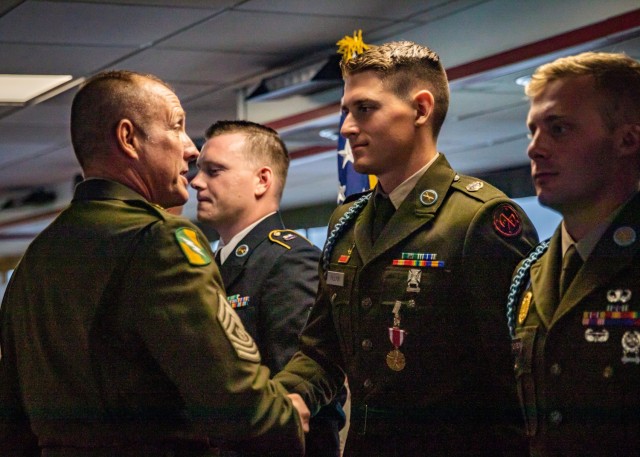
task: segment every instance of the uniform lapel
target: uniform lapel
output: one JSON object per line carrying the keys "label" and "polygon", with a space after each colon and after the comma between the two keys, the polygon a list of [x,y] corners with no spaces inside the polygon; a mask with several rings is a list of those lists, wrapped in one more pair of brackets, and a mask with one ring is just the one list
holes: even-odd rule
{"label": "uniform lapel", "polygon": [[[285,228],[280,217],[279,213],[275,213],[261,222],[248,233],[236,246],[236,250],[232,251],[224,263],[220,267],[221,276],[226,289],[230,289],[241,275],[248,261],[256,247],[267,239],[268,235],[272,230]],[[240,245],[245,245],[249,248],[247,254],[243,256],[236,255],[237,249]]]}
{"label": "uniform lapel", "polygon": [[531,266],[530,273],[531,288],[532,290],[536,309],[540,319],[545,327],[549,328],[557,306],[559,290],[558,289],[558,280],[561,267],[561,234],[560,227],[558,227],[552,237],[547,252],[536,262]]}
{"label": "uniform lapel", "polygon": [[[613,277],[630,265],[640,249],[640,207],[640,194],[637,194],[626,206],[603,235],[581,270],[577,274],[562,300],[556,313],[554,322],[566,314],[599,286],[609,283]],[[621,240],[630,238],[621,237],[621,233],[630,233],[631,230],[634,235],[634,241],[626,246],[619,244]]]}
{"label": "uniform lapel", "polygon": [[[369,201],[356,225],[356,245],[363,256],[365,264],[392,248],[434,218],[438,210],[445,199],[455,175],[444,155],[441,154],[429,168],[410,192],[384,228],[373,247],[370,236],[373,219],[373,198]],[[360,251],[359,240],[366,250]],[[423,195],[424,191],[428,191],[429,197]],[[437,198],[433,200],[434,191]]]}
{"label": "uniform lapel", "polygon": [[356,219],[354,227],[354,239],[357,251],[365,263],[371,258],[373,251],[371,236],[371,232],[374,216],[374,197],[372,196]]}

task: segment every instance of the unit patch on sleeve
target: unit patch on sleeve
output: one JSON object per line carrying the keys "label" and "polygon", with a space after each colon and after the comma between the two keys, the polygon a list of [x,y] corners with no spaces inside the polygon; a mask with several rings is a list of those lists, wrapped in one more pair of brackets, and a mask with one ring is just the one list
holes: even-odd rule
{"label": "unit patch on sleeve", "polygon": [[502,203],[495,208],[493,212],[493,225],[495,230],[501,235],[505,237],[513,237],[519,235],[522,230],[521,218],[515,208],[511,205],[506,203]]}
{"label": "unit patch on sleeve", "polygon": [[239,358],[251,362],[259,363],[261,359],[257,345],[250,335],[246,331],[240,319],[222,294],[218,294],[219,303],[217,317],[220,324],[236,352]]}
{"label": "unit patch on sleeve", "polygon": [[183,227],[176,230],[175,235],[177,241],[183,253],[188,261],[191,265],[200,266],[208,265],[212,261],[206,250],[201,244],[195,231],[187,227]]}

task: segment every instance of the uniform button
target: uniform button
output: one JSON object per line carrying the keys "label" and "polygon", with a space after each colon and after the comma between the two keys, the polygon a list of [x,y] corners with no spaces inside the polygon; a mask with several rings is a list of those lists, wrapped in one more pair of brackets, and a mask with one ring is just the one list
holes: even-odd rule
{"label": "uniform button", "polygon": [[553,363],[555,364],[551,365],[550,370],[551,374],[555,376],[559,376],[561,374],[562,370],[559,364],[557,363]]}
{"label": "uniform button", "polygon": [[369,351],[373,348],[373,344],[371,340],[369,339],[364,339],[361,344],[363,350],[368,351]]}
{"label": "uniform button", "polygon": [[551,411],[549,415],[549,419],[550,423],[557,426],[561,423],[563,419],[562,415],[560,411],[554,410],[555,411]]}
{"label": "uniform button", "polygon": [[607,379],[612,378],[614,373],[614,371],[612,367],[610,366],[608,366],[604,368],[603,373],[603,377]]}
{"label": "uniform button", "polygon": [[363,383],[364,388],[368,389],[372,387],[373,385],[373,383],[371,379],[367,378]]}
{"label": "uniform button", "polygon": [[361,301],[361,305],[363,309],[368,310],[372,305],[372,301],[370,297],[366,297]]}

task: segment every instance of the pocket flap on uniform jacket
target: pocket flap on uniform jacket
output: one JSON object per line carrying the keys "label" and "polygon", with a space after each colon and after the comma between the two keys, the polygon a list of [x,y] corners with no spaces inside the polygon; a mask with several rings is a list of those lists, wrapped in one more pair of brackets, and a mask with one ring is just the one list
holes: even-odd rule
{"label": "pocket flap on uniform jacket", "polygon": [[331,263],[327,274],[327,286],[329,290],[332,304],[335,305],[348,303],[350,299],[353,283],[358,270],[356,266],[342,265],[335,263]]}

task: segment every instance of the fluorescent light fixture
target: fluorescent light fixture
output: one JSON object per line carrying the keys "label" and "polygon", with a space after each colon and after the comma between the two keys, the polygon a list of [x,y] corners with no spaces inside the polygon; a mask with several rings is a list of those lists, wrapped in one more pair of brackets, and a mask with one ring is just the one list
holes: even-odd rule
{"label": "fluorescent light fixture", "polygon": [[71,80],[72,75],[34,75],[0,74],[0,103],[15,104],[23,104],[34,98],[55,88]]}
{"label": "fluorescent light fixture", "polygon": [[319,136],[326,139],[337,142],[339,138],[339,133],[337,129],[323,129],[318,132]]}

